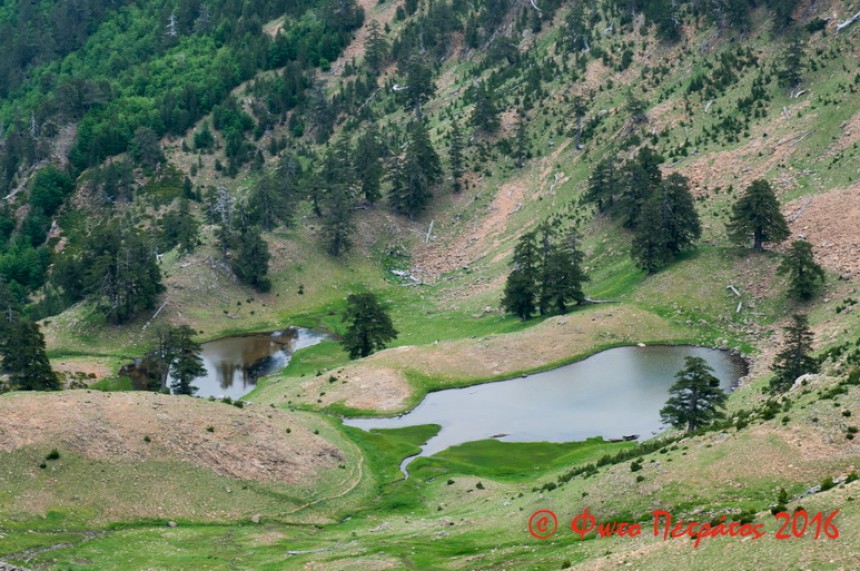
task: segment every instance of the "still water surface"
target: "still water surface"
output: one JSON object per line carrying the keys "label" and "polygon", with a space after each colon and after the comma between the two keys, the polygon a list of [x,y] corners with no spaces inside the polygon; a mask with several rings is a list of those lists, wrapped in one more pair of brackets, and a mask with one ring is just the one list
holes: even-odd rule
{"label": "still water surface", "polygon": [[207,375],[195,379],[193,385],[199,388],[195,395],[203,397],[214,396],[219,398],[228,396],[236,400],[254,389],[258,377],[273,373],[285,367],[295,351],[319,343],[326,335],[302,328],[289,328],[271,333],[255,334],[227,337],[202,344],[202,357]]}
{"label": "still water surface", "polygon": [[368,430],[431,424],[443,426],[438,435],[428,441],[418,456],[428,456],[457,444],[495,437],[510,442],[548,441],[553,442],[581,441],[594,436],[613,438],[636,434],[645,439],[663,428],[658,411],[664,406],[675,375],[684,365],[685,356],[699,356],[707,361],[725,390],[730,391],[744,371],[743,361],[727,352],[692,346],[654,346],[650,347],[622,347],[607,350],[575,363],[522,378],[430,393],[414,410],[400,417],[345,419],[345,424]]}

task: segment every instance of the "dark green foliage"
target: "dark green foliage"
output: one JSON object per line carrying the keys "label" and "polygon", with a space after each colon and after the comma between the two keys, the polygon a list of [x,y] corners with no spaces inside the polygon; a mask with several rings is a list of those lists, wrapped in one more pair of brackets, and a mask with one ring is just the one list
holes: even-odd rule
{"label": "dark green foliage", "polygon": [[459,193],[462,189],[462,184],[461,179],[463,175],[463,147],[462,134],[458,122],[454,121],[452,124],[452,129],[450,137],[449,155],[453,184],[452,188],[455,193]]}
{"label": "dark green foliage", "polygon": [[793,22],[793,14],[800,2],[800,0],[766,0],[765,5],[773,12],[775,25],[779,28],[783,28],[789,25]]}
{"label": "dark green foliage", "polygon": [[352,221],[353,215],[353,201],[346,188],[333,188],[327,198],[327,208],[323,220],[322,236],[327,252],[331,255],[337,257],[349,251],[352,246],[352,235],[355,231],[355,227]]}
{"label": "dark green foliage", "polygon": [[518,168],[523,168],[527,157],[529,153],[527,131],[527,117],[521,109],[518,113],[518,118],[515,135],[514,150],[515,163]]}
{"label": "dark green foliage", "polygon": [[357,178],[361,193],[367,201],[372,204],[381,198],[381,183],[384,170],[382,160],[384,150],[380,135],[375,125],[371,124],[358,139],[352,153],[355,174]]}
{"label": "dark green foliage", "polygon": [[172,347],[170,363],[170,373],[173,378],[170,387],[175,394],[192,395],[198,390],[192,383],[194,379],[205,374],[206,370],[200,356],[201,346],[193,340],[194,330],[184,325],[172,329],[170,334],[172,338]]}
{"label": "dark green foliage", "polygon": [[562,314],[567,312],[569,303],[582,304],[586,298],[581,285],[588,280],[582,268],[584,256],[579,247],[579,239],[574,229],[562,232],[545,222],[538,230],[538,246],[541,266],[538,308],[541,315],[555,311]]}
{"label": "dark green foliage", "polygon": [[407,127],[407,143],[404,157],[393,157],[390,168],[392,187],[388,200],[395,212],[413,219],[424,211],[432,198],[432,189],[442,176],[442,171],[439,158],[430,140],[425,121],[421,119],[413,119]]}
{"label": "dark green foliage", "polygon": [[687,179],[678,173],[673,173],[664,181],[660,187],[648,200],[642,209],[633,239],[632,254],[638,266],[650,273],[654,273],[668,264],[681,252],[690,247],[701,235],[701,227]]}
{"label": "dark green foliage", "polygon": [[581,286],[589,279],[582,268],[583,255],[578,246],[578,236],[574,230],[560,231],[556,224],[545,222],[535,231],[524,234],[516,246],[511,264],[512,270],[506,282],[502,305],[508,311],[525,320],[531,317],[536,309],[542,315],[552,312],[566,313],[571,303],[580,304],[587,300]]}
{"label": "dark green foliage", "polygon": [[180,199],[178,217],[177,240],[179,248],[180,254],[186,254],[191,253],[196,248],[199,243],[199,225],[190,210],[190,201],[184,196]]}
{"label": "dark green foliage", "polygon": [[602,160],[596,165],[589,178],[588,183],[588,187],[583,197],[584,201],[595,203],[600,213],[612,207],[614,203],[614,199],[617,189],[621,183],[616,163],[612,158],[607,158]]}
{"label": "dark green foliage", "polygon": [[592,39],[592,27],[588,21],[585,14],[586,3],[582,2],[573,2],[565,20],[565,45],[572,51],[589,51]]}
{"label": "dark green foliage", "polygon": [[784,349],[778,353],[771,368],[775,375],[770,384],[771,393],[780,393],[789,390],[797,378],[805,374],[817,373],[819,368],[816,360],[810,356],[812,349],[813,334],[809,328],[807,316],[795,313],[792,317],[792,323],[784,329]]}
{"label": "dark green foliage", "polygon": [[737,243],[746,243],[752,235],[754,251],[763,251],[763,242],[769,242],[778,243],[786,239],[790,234],[787,222],[780,211],[779,204],[772,188],[767,181],[760,179],[752,182],[743,195],[732,207],[732,216],[727,228],[731,239]]}
{"label": "dark green foliage", "polygon": [[249,218],[253,223],[258,224],[266,231],[271,231],[280,225],[289,226],[292,222],[293,210],[298,197],[298,181],[300,174],[300,168],[298,163],[291,155],[285,155],[279,161],[278,167],[273,171],[269,171],[262,173],[253,188],[248,201],[248,210]]}
{"label": "dark green foliage", "polygon": [[411,56],[406,63],[405,76],[406,74],[406,85],[402,91],[404,102],[404,107],[408,110],[413,110],[417,116],[421,116],[421,105],[429,99],[435,92],[435,86],[433,82],[433,72],[432,68],[425,58],[417,54]]}
{"label": "dark green foliage", "polygon": [[208,121],[204,121],[199,131],[195,132],[193,141],[194,143],[194,148],[198,150],[209,150],[214,146],[215,140],[213,135],[209,127]]}
{"label": "dark green foliage", "polygon": [[825,273],[822,267],[815,262],[811,243],[802,240],[795,240],[791,244],[778,268],[778,274],[789,276],[789,296],[799,300],[809,300],[816,294],[825,280]]}
{"label": "dark green foliage", "polygon": [[199,226],[190,210],[190,201],[184,197],[180,197],[178,209],[170,211],[160,219],[160,231],[159,248],[163,251],[167,251],[177,246],[181,255],[187,254],[195,250],[199,242]]}
{"label": "dark green foliage", "polygon": [[159,294],[164,291],[153,245],[143,237],[139,230],[124,220],[113,219],[103,222],[96,226],[78,247],[69,248],[64,252],[61,267],[55,283],[62,290],[67,301],[71,303],[88,296],[109,321],[115,324],[127,322],[143,310],[153,309]]}
{"label": "dark green foliage", "polygon": [[30,191],[30,203],[33,208],[38,209],[46,216],[50,217],[56,212],[63,201],[75,188],[74,180],[54,166],[50,165],[39,170],[33,179]]}
{"label": "dark green foliage", "polygon": [[377,350],[384,348],[388,342],[396,338],[398,333],[394,327],[385,307],[381,305],[375,294],[370,293],[352,294],[348,296],[346,309],[342,321],[349,324],[341,342],[351,359],[368,356]]}
{"label": "dark green foliage", "polygon": [[339,256],[349,250],[352,244],[351,238],[354,228],[352,221],[354,204],[353,189],[357,184],[356,169],[350,154],[351,150],[347,138],[340,138],[337,143],[328,149],[323,162],[320,178],[324,186],[321,201],[323,217],[323,229],[322,236],[327,252],[333,256]]}
{"label": "dark green foliage", "polygon": [[245,226],[238,235],[235,246],[231,254],[231,266],[235,275],[240,281],[249,285],[262,292],[268,292],[271,288],[271,283],[268,277],[268,265],[270,258],[267,242],[263,239],[259,228],[254,226]]}
{"label": "dark green foliage", "polygon": [[378,22],[375,19],[368,24],[368,34],[365,43],[365,63],[373,70],[377,70],[387,61],[389,54],[389,47]]}
{"label": "dark green foliage", "polygon": [[472,126],[477,130],[485,134],[491,134],[496,132],[500,126],[499,111],[493,99],[493,96],[485,81],[475,88],[474,93],[474,98],[475,104],[470,121]]}
{"label": "dark green foliage", "polygon": [[655,24],[656,32],[657,36],[664,41],[672,43],[676,42],[682,38],[682,30],[680,14],[680,5],[677,1],[669,0],[650,0],[643,3],[643,8],[647,20]]}
{"label": "dark green foliage", "polygon": [[127,160],[115,160],[95,170],[93,174],[93,183],[98,192],[103,203],[127,202],[131,200],[136,186],[131,162]]}
{"label": "dark green foliage", "polygon": [[804,46],[803,41],[799,33],[795,33],[792,37],[789,45],[784,55],[781,59],[781,63],[778,72],[778,76],[781,84],[790,89],[797,87],[803,80],[804,64]]}
{"label": "dark green foliage", "polygon": [[129,154],[136,162],[151,169],[154,168],[164,160],[161,150],[158,136],[153,129],[146,127],[138,127],[129,143]]}
{"label": "dark green foliage", "polygon": [[662,420],[677,428],[685,428],[689,433],[723,416],[721,411],[727,398],[726,394],[719,386],[719,379],[713,375],[713,369],[700,357],[685,357],[685,368],[676,374],[676,381],[670,389],[670,398],[660,412]]}
{"label": "dark green foliage", "polygon": [[8,310],[4,315],[0,315],[0,363],[0,371],[8,375],[11,386],[15,389],[28,391],[39,390],[58,390],[60,386],[59,380],[52,370],[46,354],[44,337],[36,323],[11,315]]}
{"label": "dark green foliage", "polygon": [[[616,183],[620,189],[620,194],[615,202],[615,211],[623,218],[624,226],[631,229],[636,227],[640,218],[640,213],[644,205],[648,200],[661,185],[662,181],[662,175],[658,165],[663,161],[663,157],[650,147],[643,147],[634,159],[625,162],[621,170],[620,179],[609,179],[610,183]],[[601,195],[611,204],[612,198]],[[605,182],[603,188],[607,188]]]}
{"label": "dark green foliage", "polygon": [[514,314],[524,321],[530,318],[537,308],[539,264],[536,236],[534,232],[530,232],[523,235],[515,247],[511,264],[512,270],[507,279],[502,304],[505,310]]}
{"label": "dark green foliage", "polygon": [[627,112],[629,113],[632,120],[635,124],[647,122],[648,118],[646,113],[647,107],[647,103],[641,98],[631,92],[628,95],[626,106]]}

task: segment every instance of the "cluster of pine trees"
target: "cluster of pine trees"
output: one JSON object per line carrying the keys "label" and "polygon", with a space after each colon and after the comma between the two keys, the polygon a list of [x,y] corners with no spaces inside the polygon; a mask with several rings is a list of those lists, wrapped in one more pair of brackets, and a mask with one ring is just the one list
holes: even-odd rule
{"label": "cluster of pine trees", "polygon": [[553,312],[566,313],[571,304],[582,304],[586,299],[581,285],[589,279],[582,266],[583,255],[579,247],[579,237],[574,229],[561,229],[558,220],[542,223],[536,230],[525,233],[517,243],[511,263],[512,269],[505,286],[502,304],[505,309],[524,320],[530,319],[536,311],[542,316]]}
{"label": "cluster of pine trees", "polygon": [[673,173],[664,178],[659,167],[664,158],[656,151],[648,146],[641,148],[634,158],[621,162],[613,158],[606,159],[597,164],[590,178],[584,199],[597,205],[598,210],[620,218],[624,227],[634,231],[631,253],[639,266],[650,273],[656,272],[667,265],[683,251],[692,246],[701,235],[701,227],[687,179],[678,173]]}
{"label": "cluster of pine trees", "polygon": [[0,278],[0,372],[8,376],[10,387],[15,390],[56,390],[60,388],[59,378],[52,370],[45,351],[45,341],[38,324],[25,318],[22,314],[20,305],[4,281]]}

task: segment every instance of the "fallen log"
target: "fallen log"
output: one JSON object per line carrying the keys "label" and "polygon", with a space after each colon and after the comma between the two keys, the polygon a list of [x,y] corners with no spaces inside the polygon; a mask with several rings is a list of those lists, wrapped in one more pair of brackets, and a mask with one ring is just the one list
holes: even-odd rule
{"label": "fallen log", "polygon": [[836,29],[837,33],[839,32],[860,20],[860,12],[858,12],[850,18],[843,22],[837,24]]}

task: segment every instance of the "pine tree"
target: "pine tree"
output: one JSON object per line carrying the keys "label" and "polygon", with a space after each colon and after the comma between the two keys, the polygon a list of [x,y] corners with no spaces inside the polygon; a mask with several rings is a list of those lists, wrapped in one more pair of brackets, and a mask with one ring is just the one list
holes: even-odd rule
{"label": "pine tree", "polygon": [[199,242],[199,225],[190,210],[190,202],[184,195],[180,200],[178,216],[177,236],[180,254],[183,255],[190,253],[196,248]]}
{"label": "pine tree", "polygon": [[271,283],[268,277],[268,265],[270,258],[268,246],[262,237],[259,227],[245,226],[237,238],[235,251],[233,253],[231,264],[234,274],[242,282],[252,286],[259,291],[266,292],[271,289]]}
{"label": "pine tree", "polygon": [[158,326],[156,331],[157,343],[156,347],[145,354],[141,360],[140,370],[147,371],[152,377],[148,383],[148,390],[157,391],[168,387],[168,381],[170,374],[171,365],[175,357],[174,326]]}
{"label": "pine tree", "polygon": [[811,356],[813,335],[809,327],[807,317],[801,314],[794,314],[792,318],[792,323],[784,329],[785,338],[783,350],[777,355],[771,369],[776,374],[770,383],[770,389],[773,394],[781,393],[790,389],[797,378],[805,374],[817,373],[819,369],[817,361]]}
{"label": "pine tree", "polygon": [[425,210],[432,196],[432,187],[441,179],[442,171],[439,158],[431,143],[425,122],[421,119],[413,119],[407,127],[408,140],[404,158],[392,161],[391,167],[392,187],[389,199],[394,211],[413,219]]}
{"label": "pine tree", "polygon": [[4,327],[10,326],[17,318],[21,309],[20,302],[14,294],[11,288],[4,279],[0,275],[0,339],[4,338],[7,334],[4,333]]}
{"label": "pine tree", "polygon": [[642,147],[636,157],[626,162],[621,170],[621,179],[620,183],[621,191],[617,201],[617,210],[624,220],[624,226],[631,229],[635,228],[640,218],[640,212],[647,201],[662,184],[662,175],[659,166],[663,159],[661,155],[649,147]]}
{"label": "pine tree", "polygon": [[582,150],[584,148],[582,142],[583,122],[588,110],[585,99],[581,96],[577,95],[573,99],[572,109],[576,120],[576,128],[575,145],[578,150]]}
{"label": "pine tree", "polygon": [[475,90],[475,104],[471,118],[471,123],[477,130],[486,134],[491,134],[497,131],[500,126],[499,112],[485,83],[481,83]]}
{"label": "pine tree", "polygon": [[574,2],[567,14],[565,22],[566,39],[571,51],[590,51],[591,27],[586,19],[584,2]]}
{"label": "pine tree", "polygon": [[254,186],[248,200],[248,214],[253,222],[260,225],[266,232],[271,231],[280,225],[288,226],[292,221],[292,210],[295,200],[296,173],[282,162],[285,168],[280,168],[273,172],[266,172],[261,175]]}
{"label": "pine tree", "polygon": [[6,321],[5,325],[0,329],[0,354],[2,358],[0,365],[0,371],[8,375],[11,386],[17,390],[34,391],[58,390],[61,386],[58,377],[52,370],[45,351],[45,343],[44,338],[37,324],[20,318],[15,318],[10,322]]}
{"label": "pine tree", "polygon": [[701,227],[687,179],[678,173],[672,173],[663,183],[660,188],[650,197],[641,210],[633,240],[632,255],[639,266],[650,273],[654,273],[666,265],[683,250],[691,246],[701,235]]}
{"label": "pine tree", "polygon": [[538,274],[540,270],[538,247],[535,232],[529,232],[522,236],[515,247],[511,265],[512,269],[507,279],[502,300],[502,305],[505,310],[514,314],[524,321],[528,320],[537,309],[537,300],[539,291]]}
{"label": "pine tree", "polygon": [[796,240],[791,245],[777,270],[780,275],[788,275],[790,283],[789,290],[789,295],[800,300],[808,300],[813,297],[825,280],[825,273],[822,267],[814,261],[812,246],[808,241]]}
{"label": "pine tree", "polygon": [[518,117],[515,135],[515,145],[514,152],[517,168],[523,168],[528,154],[527,121],[527,117],[522,109],[518,113]]}
{"label": "pine tree", "polygon": [[781,59],[782,64],[778,71],[778,76],[781,84],[789,89],[793,89],[802,83],[803,79],[804,64],[803,60],[804,56],[804,45],[799,33],[795,33],[784,55]]}
{"label": "pine tree", "polygon": [[645,123],[648,119],[646,111],[647,107],[645,100],[637,96],[631,92],[628,96],[626,107],[634,124]]}
{"label": "pine tree", "polygon": [[731,219],[727,227],[730,238],[737,243],[745,243],[752,234],[754,251],[763,252],[763,242],[779,243],[789,237],[790,232],[786,221],[781,212],[774,192],[770,184],[765,180],[758,179],[752,182],[740,199],[733,205]]}
{"label": "pine tree", "polygon": [[352,222],[354,197],[353,190],[358,183],[357,166],[350,155],[351,151],[348,140],[342,136],[327,152],[324,159],[320,178],[324,185],[321,204],[323,213],[322,217],[323,229],[322,235],[326,249],[330,255],[339,256],[351,248],[351,235],[354,229]]}
{"label": "pine tree", "polygon": [[669,240],[667,246],[674,257],[688,248],[701,237],[701,225],[689,184],[689,180],[681,174],[672,173],[662,182],[663,196],[663,207],[668,211],[665,219],[667,236]]}
{"label": "pine tree", "polygon": [[544,277],[541,290],[540,306],[543,313],[551,309],[563,314],[567,312],[569,303],[581,304],[587,300],[582,287],[583,283],[589,280],[582,267],[584,256],[578,245],[580,240],[575,230],[571,229],[564,233],[558,241],[551,245],[550,251],[545,261],[546,269],[542,273]]}
{"label": "pine tree", "polygon": [[331,189],[327,198],[327,204],[326,213],[323,218],[322,236],[327,252],[334,257],[338,257],[349,251],[352,245],[352,235],[355,229],[352,219],[353,215],[353,201],[347,188],[341,186]]}
{"label": "pine tree", "polygon": [[388,342],[396,338],[398,334],[385,307],[381,305],[375,294],[370,293],[348,295],[343,321],[348,323],[347,330],[342,339],[342,344],[351,359],[368,356],[377,350],[384,348]]}
{"label": "pine tree", "polygon": [[150,127],[140,127],[135,130],[134,135],[129,144],[129,153],[137,162],[150,169],[154,168],[164,160],[164,155],[163,155],[157,134]]}
{"label": "pine tree", "polygon": [[139,231],[126,220],[113,220],[98,226],[86,241],[80,265],[83,269],[82,286],[85,294],[90,295],[108,320],[115,324],[125,323],[142,311],[154,308],[157,298],[165,289],[161,282],[161,276],[152,244],[142,236]]}
{"label": "pine tree", "polygon": [[171,388],[174,394],[193,395],[199,389],[192,384],[193,380],[206,374],[206,369],[200,355],[202,350],[201,346],[193,340],[194,330],[187,325],[183,325],[172,329],[173,352],[170,367],[170,373],[173,378]]}
{"label": "pine tree", "polygon": [[412,110],[417,118],[422,117],[421,105],[432,97],[435,92],[435,86],[433,80],[433,70],[423,57],[417,54],[410,57],[407,62],[406,69],[406,78],[407,84],[406,89],[402,92],[405,97],[404,106],[406,110]]}
{"label": "pine tree", "polygon": [[360,191],[371,205],[381,198],[381,182],[384,171],[382,162],[383,150],[379,132],[372,123],[357,141],[353,151],[353,163]]}
{"label": "pine tree", "polygon": [[617,167],[615,161],[611,157],[602,160],[596,165],[588,181],[588,187],[583,197],[586,202],[596,203],[599,212],[602,213],[613,206],[614,202],[614,197],[620,186],[620,182]]}
{"label": "pine tree", "polygon": [[713,375],[713,370],[702,357],[686,357],[684,368],[676,374],[676,381],[669,390],[671,396],[660,412],[662,420],[677,428],[686,428],[686,432],[691,432],[723,416],[722,409],[728,396],[719,386],[719,379]]}
{"label": "pine tree", "polygon": [[664,221],[665,212],[658,197],[654,197],[645,204],[640,214],[641,225],[634,234],[631,255],[638,266],[649,273],[654,273],[667,265],[673,259],[666,245],[669,240]]}
{"label": "pine tree", "polygon": [[372,20],[368,25],[368,35],[365,41],[365,61],[370,68],[374,71],[378,71],[388,58],[389,48],[388,44],[381,31],[381,27],[376,20]]}
{"label": "pine tree", "polygon": [[451,172],[453,180],[453,191],[457,193],[461,192],[462,186],[461,179],[463,175],[463,146],[462,135],[457,121],[453,121],[451,133],[451,138],[449,150],[449,156],[451,167]]}

